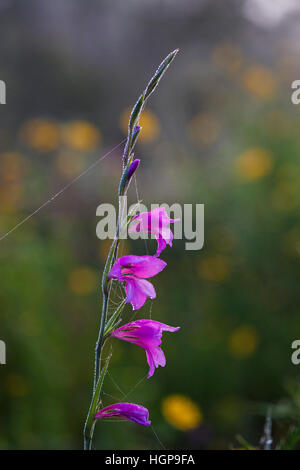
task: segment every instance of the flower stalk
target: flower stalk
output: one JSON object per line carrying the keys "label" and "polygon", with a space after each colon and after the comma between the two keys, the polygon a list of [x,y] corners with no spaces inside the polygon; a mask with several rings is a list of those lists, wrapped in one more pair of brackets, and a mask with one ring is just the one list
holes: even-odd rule
{"label": "flower stalk", "polygon": [[[118,201],[119,209],[115,236],[109,251],[102,277],[102,289],[103,299],[99,330],[95,350],[95,356],[94,377],[92,398],[84,428],[84,449],[88,450],[92,449],[92,445],[96,420],[95,415],[99,418],[101,414],[99,410],[101,403],[101,391],[103,383],[108,368],[110,356],[105,362],[101,369],[101,355],[105,341],[112,330],[118,322],[126,301],[125,299],[107,322],[107,315],[110,299],[111,281],[112,277],[108,276],[116,260],[119,246],[120,229],[122,221],[121,204],[121,199],[126,193],[130,184],[132,177],[139,165],[140,161],[133,158],[133,150],[141,130],[139,123],[140,116],[148,98],[153,92],[170,64],[179,50],[175,50],[168,55],[163,61],[158,68],[134,106],[129,119],[128,130],[128,134],[123,153],[123,169],[120,181],[118,193]],[[127,404],[125,405],[133,405],[128,408],[132,413],[144,408],[137,405]],[[136,420],[130,418],[126,415],[125,419]]]}

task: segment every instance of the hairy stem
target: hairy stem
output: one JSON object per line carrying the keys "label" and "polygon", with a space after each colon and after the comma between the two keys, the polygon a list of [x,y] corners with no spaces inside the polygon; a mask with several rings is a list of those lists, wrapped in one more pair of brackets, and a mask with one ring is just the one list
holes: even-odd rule
{"label": "hairy stem", "polygon": [[99,399],[103,383],[108,367],[111,356],[111,354],[107,359],[102,370],[97,383],[96,388],[94,392],[85,424],[84,429],[84,450],[92,450],[92,443],[95,425],[94,416],[100,404]]}

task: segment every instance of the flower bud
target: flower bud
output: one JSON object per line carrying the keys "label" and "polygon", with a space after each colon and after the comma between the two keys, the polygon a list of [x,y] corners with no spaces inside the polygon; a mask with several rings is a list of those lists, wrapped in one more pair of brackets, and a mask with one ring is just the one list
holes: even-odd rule
{"label": "flower bud", "polygon": [[135,159],[130,165],[128,170],[127,177],[127,182],[129,183],[130,180],[137,169],[140,163],[140,159]]}
{"label": "flower bud", "polygon": [[127,164],[127,166],[123,173],[120,184],[119,189],[119,196],[124,194],[126,191],[133,175],[137,169],[140,163],[140,159],[136,159],[129,164]]}

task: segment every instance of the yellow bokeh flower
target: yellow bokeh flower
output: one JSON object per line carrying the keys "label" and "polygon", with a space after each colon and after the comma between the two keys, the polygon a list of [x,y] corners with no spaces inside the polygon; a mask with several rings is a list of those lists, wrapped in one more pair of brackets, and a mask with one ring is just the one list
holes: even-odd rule
{"label": "yellow bokeh flower", "polygon": [[187,132],[189,136],[200,148],[208,146],[213,144],[217,139],[220,133],[221,126],[218,120],[212,115],[208,113],[198,113],[189,123],[187,128]]}
{"label": "yellow bokeh flower", "polygon": [[81,155],[74,153],[66,151],[61,151],[57,157],[56,163],[56,167],[60,173],[68,178],[71,178],[79,174],[83,169],[85,165],[84,159]]}
{"label": "yellow bokeh flower", "polygon": [[166,420],[174,427],[179,430],[184,431],[190,430],[195,428],[201,424],[203,420],[203,415],[201,410],[198,405],[194,402],[188,397],[181,395],[174,394],[167,397],[163,399],[162,404],[162,412]]}
{"label": "yellow bokeh flower", "polygon": [[88,267],[83,266],[75,268],[70,274],[68,281],[70,290],[79,295],[85,295],[91,292],[96,289],[99,279],[99,278],[95,271]]}
{"label": "yellow bokeh flower", "polygon": [[73,121],[64,125],[62,132],[62,138],[64,143],[68,146],[78,151],[89,151],[93,150],[98,147],[101,141],[101,135],[98,129],[92,124],[88,122],[79,120],[77,121]]}
{"label": "yellow bokeh flower", "polygon": [[200,277],[206,280],[218,282],[224,281],[228,279],[230,275],[230,267],[231,269],[229,258],[225,256],[217,254],[209,255],[201,259],[198,268],[198,273]]}
{"label": "yellow bokeh flower", "polygon": [[266,149],[257,147],[247,150],[241,153],[237,158],[235,162],[235,169],[237,174],[242,180],[250,182],[261,178],[268,174],[271,170],[273,165],[273,161],[272,156]]}
{"label": "yellow bokeh flower", "polygon": [[266,67],[259,65],[251,65],[245,69],[242,78],[242,84],[247,91],[256,97],[263,100],[268,100],[272,98],[276,95],[278,86],[276,78],[272,71]]}
{"label": "yellow bokeh flower", "polygon": [[[139,140],[146,142],[150,142],[156,140],[160,133],[160,125],[158,119],[153,112],[148,109],[144,109],[141,114],[139,124],[142,128],[139,136]],[[126,135],[128,131],[128,123],[131,111],[131,108],[128,108],[124,111],[123,111],[120,117],[120,127],[124,134]]]}
{"label": "yellow bokeh flower", "polygon": [[244,325],[235,329],[230,336],[228,342],[228,347],[231,354],[235,357],[241,359],[249,357],[254,353],[257,348],[258,344],[258,335],[256,330],[252,326],[248,325]]}
{"label": "yellow bokeh flower", "polygon": [[24,141],[26,145],[35,149],[42,152],[49,152],[53,151],[58,147],[59,143],[59,130],[56,124],[52,121],[44,119],[34,119],[29,121],[28,121],[21,127],[20,132],[20,138]]}

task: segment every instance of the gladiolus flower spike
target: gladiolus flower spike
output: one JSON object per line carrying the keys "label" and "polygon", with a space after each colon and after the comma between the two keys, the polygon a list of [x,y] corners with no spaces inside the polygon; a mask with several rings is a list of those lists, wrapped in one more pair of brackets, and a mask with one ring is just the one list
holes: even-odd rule
{"label": "gladiolus flower spike", "polygon": [[[148,213],[140,214],[132,219],[129,224],[131,216],[126,220],[131,230],[154,234],[159,244],[155,256],[139,256],[129,255],[118,258],[118,251],[120,238],[120,227],[118,222],[113,240],[109,250],[102,276],[102,286],[103,298],[101,314],[101,318],[95,352],[95,360],[93,390],[92,397],[84,427],[84,449],[89,450],[93,449],[93,439],[96,420],[116,417],[134,422],[143,426],[150,426],[149,412],[145,407],[132,403],[115,403],[100,409],[102,401],[102,388],[109,365],[110,356],[101,364],[101,356],[104,344],[109,335],[135,344],[145,349],[149,368],[148,377],[151,377],[158,366],[165,366],[166,359],[160,346],[163,331],[175,332],[178,328],[169,326],[159,322],[150,320],[138,320],[122,326],[114,330],[120,321],[120,314],[124,305],[124,300],[107,320],[111,291],[109,284],[111,280],[115,279],[125,284],[126,297],[125,302],[131,303],[134,310],[141,308],[148,297],[152,299],[156,297],[156,292],[153,285],[146,279],[156,275],[165,268],[166,262],[158,257],[167,244],[172,247],[173,234],[168,225],[178,219],[173,220],[168,217],[164,209],[158,209]],[[118,221],[122,223],[121,204],[121,198],[125,196],[133,177],[138,169],[141,160],[134,158],[133,150],[141,131],[139,119],[147,101],[178,52],[177,48],[165,58],[156,71],[133,107],[129,118],[127,139],[124,148],[122,170],[118,191],[118,200],[119,206]],[[151,213],[150,226],[145,227]]]}

